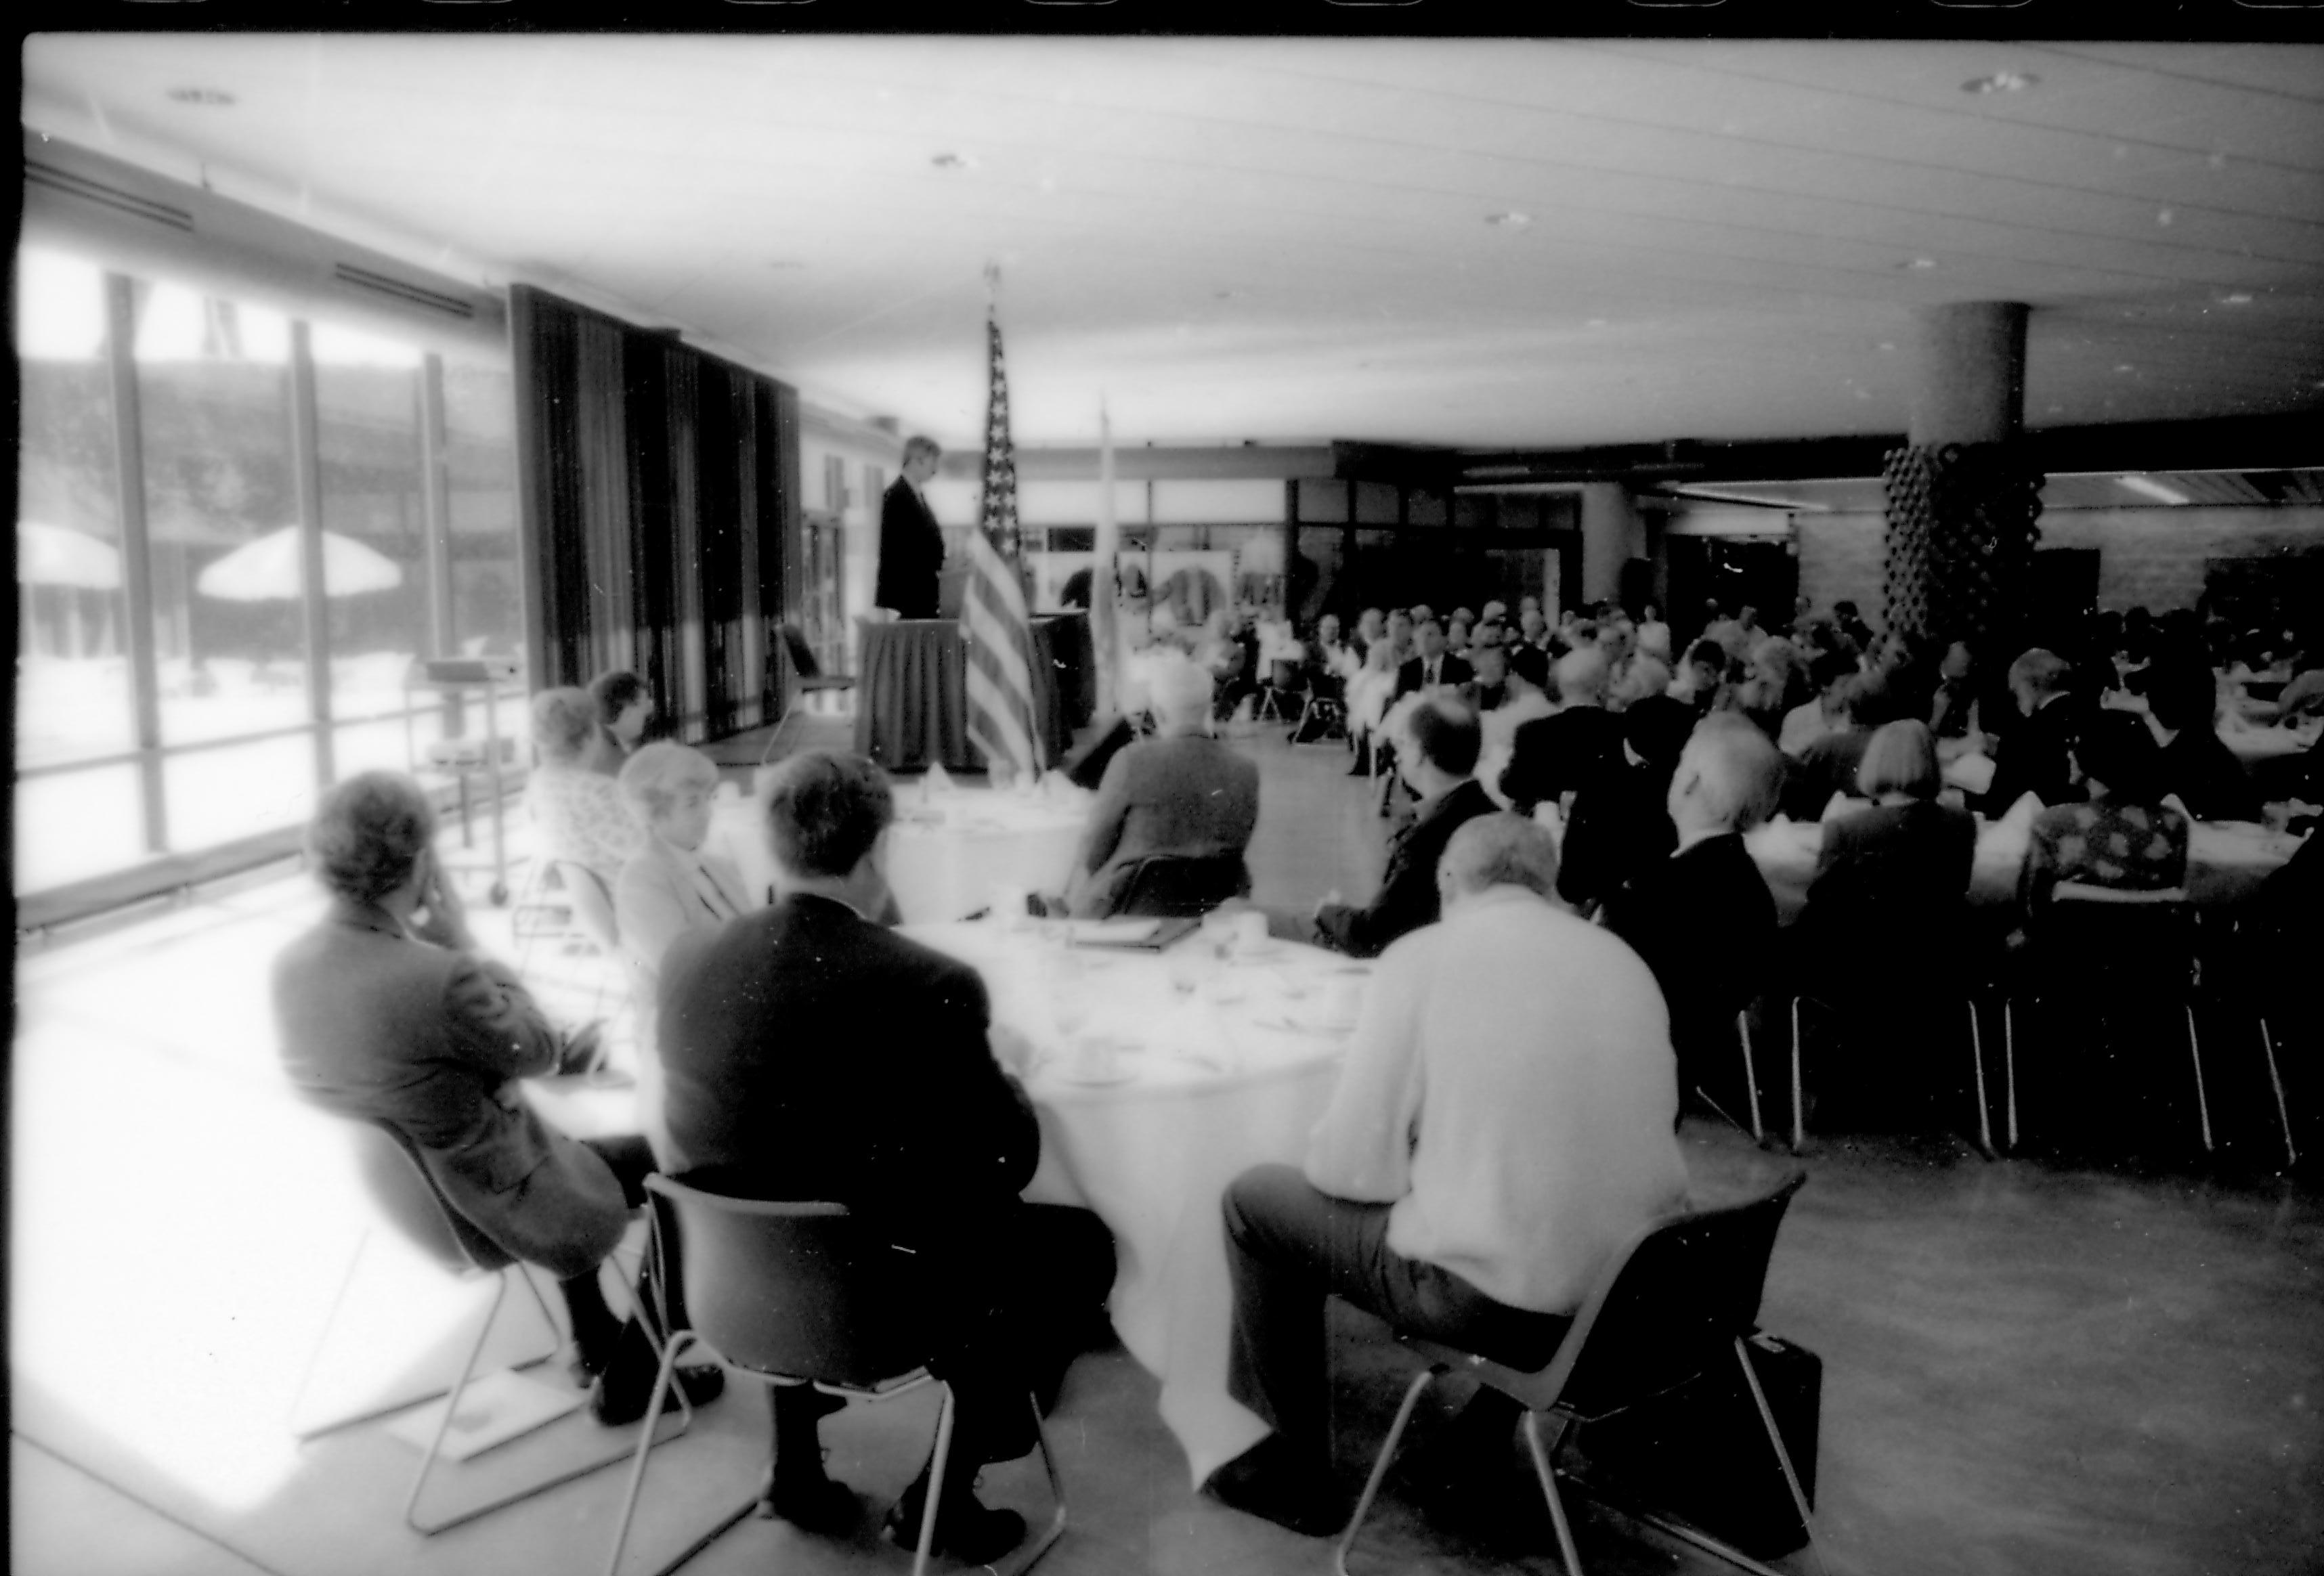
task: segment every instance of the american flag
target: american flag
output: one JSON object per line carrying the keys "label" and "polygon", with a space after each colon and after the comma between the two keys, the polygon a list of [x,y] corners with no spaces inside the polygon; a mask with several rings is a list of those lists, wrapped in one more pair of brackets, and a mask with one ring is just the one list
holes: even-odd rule
{"label": "american flag", "polygon": [[1044,764],[1034,723],[1030,622],[1019,567],[1021,539],[1001,333],[996,313],[988,318],[991,382],[979,525],[968,540],[969,571],[960,622],[967,644],[965,692],[968,734],[995,777],[1033,779]]}

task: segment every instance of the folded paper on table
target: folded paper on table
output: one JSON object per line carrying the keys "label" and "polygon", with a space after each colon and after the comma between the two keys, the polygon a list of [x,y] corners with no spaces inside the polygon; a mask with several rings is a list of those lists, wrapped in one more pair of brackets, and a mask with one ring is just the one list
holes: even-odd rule
{"label": "folded paper on table", "polygon": [[1989,790],[1996,770],[1996,763],[1990,757],[1982,753],[1965,753],[1945,763],[1941,770],[1941,779],[1949,785],[1960,788],[1971,794],[1982,795]]}
{"label": "folded paper on table", "polygon": [[[551,1385],[511,1369],[492,1373],[472,1379],[460,1395],[460,1405],[444,1436],[439,1453],[442,1459],[459,1463],[535,1430],[578,1408],[586,1398],[579,1391]],[[449,1397],[407,1411],[388,1424],[387,1432],[423,1451],[434,1437]]]}
{"label": "folded paper on table", "polygon": [[1133,948],[1146,950],[1162,950],[1196,929],[1200,922],[1193,918],[1157,918],[1148,917],[1073,922],[1068,937],[1075,946]]}

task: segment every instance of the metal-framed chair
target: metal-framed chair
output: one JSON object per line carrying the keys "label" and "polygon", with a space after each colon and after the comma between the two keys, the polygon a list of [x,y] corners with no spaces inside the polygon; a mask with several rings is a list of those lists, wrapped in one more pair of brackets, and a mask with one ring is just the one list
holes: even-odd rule
{"label": "metal-framed chair", "polygon": [[[1465,1374],[1525,1405],[1523,1433],[1568,1576],[1582,1576],[1582,1570],[1552,1461],[1572,1427],[1615,1415],[1689,1383],[1731,1359],[1739,1365],[1808,1544],[1812,1548],[1812,1507],[1748,1352],[1775,1237],[1789,1203],[1806,1177],[1797,1172],[1759,1195],[1736,1204],[1674,1216],[1640,1230],[1609,1260],[1547,1365],[1526,1374],[1447,1345],[1406,1335],[1398,1338],[1428,1361],[1408,1386],[1333,1559],[1340,1576],[1421,1394],[1435,1378],[1451,1371]],[[1666,1530],[1744,1569],[1768,1572],[1770,1568],[1699,1528],[1648,1516]]]}
{"label": "metal-framed chair", "polygon": [[[2043,993],[2039,983],[2040,961],[2046,956],[2119,963],[2132,955],[2145,966],[2126,970],[2144,989],[2176,999],[2184,1015],[2201,1139],[2207,1154],[2215,1147],[2194,1001],[2197,977],[2192,909],[2184,888],[2132,891],[2075,882],[2059,882],[2031,926],[2034,966],[2020,971],[2020,990],[2036,1008]],[[2014,1151],[2021,1137],[2015,1030],[2018,990],[2004,997],[2006,1123],[2006,1144]]]}
{"label": "metal-framed chair", "polygon": [[[679,1358],[694,1344],[706,1345],[727,1365],[778,1388],[806,1387],[841,1398],[884,1401],[935,1383],[944,1390],[913,1569],[924,1576],[934,1541],[954,1428],[954,1397],[926,1367],[925,1346],[892,1266],[894,1250],[860,1230],[844,1204],[823,1202],[765,1202],[728,1197],[658,1175],[647,1178],[660,1286],[678,1286],[684,1328],[672,1329],[650,1408],[659,1404]],[[1010,1569],[1019,1576],[1063,1536],[1067,1507],[1036,1400],[1027,1392],[1055,1507],[1051,1523]],[[669,1576],[762,1504],[756,1491],[659,1569],[655,1576]],[[606,1574],[618,1576],[645,1473],[647,1450],[636,1452]]]}
{"label": "metal-framed chair", "polygon": [[604,879],[587,866],[568,859],[544,857],[538,862],[512,912],[512,935],[518,944],[517,973],[537,988],[544,976],[538,953],[541,942],[554,943],[558,954],[600,960],[604,966],[586,968],[584,982],[559,974],[554,977],[558,986],[586,989],[589,994],[586,1017],[601,1017],[612,984],[607,971],[618,969],[622,956],[613,898]]}
{"label": "metal-framed chair", "polygon": [[[420,1507],[447,1435],[513,1281],[524,1285],[552,1332],[558,1326],[539,1286],[519,1261],[467,1221],[444,1197],[410,1140],[389,1122],[351,1120],[348,1124],[359,1171],[377,1204],[394,1227],[447,1271],[465,1278],[488,1274],[495,1280],[493,1296],[453,1383],[447,1387],[305,1428],[293,1424],[294,1437],[305,1442],[442,1396],[445,1407],[406,1498],[402,1518],[412,1530],[427,1537],[456,1527],[632,1458],[628,1441],[527,1486],[448,1515],[423,1518]],[[661,1433],[659,1393],[638,1445],[640,1452],[683,1434],[693,1424],[693,1405],[680,1389],[678,1425]],[[512,1366],[535,1367],[555,1354],[556,1346]],[[312,1360],[292,1405],[293,1416],[312,1376]],[[338,1313],[336,1301],[324,1336]]]}
{"label": "metal-framed chair", "polygon": [[825,675],[801,630],[796,623],[785,622],[779,627],[780,647],[784,657],[783,706],[781,715],[761,754],[760,765],[768,765],[779,758],[783,736],[801,714],[801,702],[819,694],[852,694],[858,683],[853,675]]}
{"label": "metal-framed chair", "polygon": [[1214,857],[1154,853],[1137,862],[1123,884],[1112,912],[1119,916],[1198,917],[1241,894],[1247,871],[1240,855]]}
{"label": "metal-framed chair", "polygon": [[1279,658],[1272,660],[1268,679],[1260,685],[1261,693],[1255,716],[1257,722],[1275,721],[1279,723],[1289,720],[1285,714],[1283,696],[1302,695],[1302,665],[1296,661]]}

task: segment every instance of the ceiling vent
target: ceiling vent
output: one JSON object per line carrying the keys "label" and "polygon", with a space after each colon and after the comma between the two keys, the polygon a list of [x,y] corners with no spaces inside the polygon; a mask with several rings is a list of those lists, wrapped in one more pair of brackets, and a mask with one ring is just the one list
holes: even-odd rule
{"label": "ceiling vent", "polygon": [[343,263],[334,264],[334,275],[338,282],[446,316],[473,320],[477,313],[472,301]]}
{"label": "ceiling vent", "polygon": [[189,234],[195,230],[193,216],[188,211],[52,165],[28,158],[25,166],[27,182]]}

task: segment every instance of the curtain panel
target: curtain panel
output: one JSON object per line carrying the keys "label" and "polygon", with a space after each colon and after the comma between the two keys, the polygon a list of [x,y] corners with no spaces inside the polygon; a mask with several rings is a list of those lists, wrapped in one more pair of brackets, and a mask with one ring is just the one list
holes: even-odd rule
{"label": "curtain panel", "polygon": [[530,286],[511,290],[510,324],[518,404],[516,440],[528,649],[535,687],[582,684],[617,667],[640,673],[672,736],[698,742],[760,724],[779,710],[779,626],[798,615],[799,535],[798,395],[785,384],[679,343],[670,332],[645,329]]}

